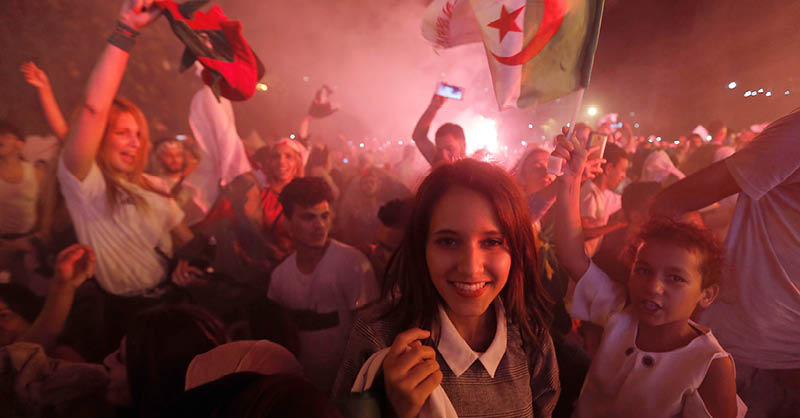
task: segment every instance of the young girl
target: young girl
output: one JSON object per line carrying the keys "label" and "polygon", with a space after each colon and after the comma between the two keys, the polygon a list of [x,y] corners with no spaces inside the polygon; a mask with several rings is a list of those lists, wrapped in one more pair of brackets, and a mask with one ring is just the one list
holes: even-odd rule
{"label": "young girl", "polygon": [[593,359],[573,417],[742,417],[746,409],[737,397],[733,362],[708,329],[689,319],[696,310],[708,307],[718,294],[723,252],[710,233],[693,225],[666,220],[649,222],[639,236],[633,268],[627,283],[627,298],[624,284],[613,281],[584,254],[579,209],[580,177],[587,153],[578,140],[560,137],[556,153],[569,161],[564,170],[557,204],[560,222],[555,226],[558,258],[573,278],[579,278],[571,310],[575,317],[604,326],[603,338]]}
{"label": "young girl", "polygon": [[376,390],[385,390],[389,408],[399,417],[416,417],[427,403],[447,398],[457,416],[491,416],[530,417],[550,416],[559,394],[558,371],[552,342],[548,332],[548,302],[538,276],[530,218],[520,191],[508,174],[491,164],[469,159],[437,167],[424,181],[417,192],[403,242],[389,263],[383,294],[390,301],[378,319],[356,321],[334,389],[334,396],[341,399],[349,393],[365,359],[386,348],[380,379],[376,378]]}

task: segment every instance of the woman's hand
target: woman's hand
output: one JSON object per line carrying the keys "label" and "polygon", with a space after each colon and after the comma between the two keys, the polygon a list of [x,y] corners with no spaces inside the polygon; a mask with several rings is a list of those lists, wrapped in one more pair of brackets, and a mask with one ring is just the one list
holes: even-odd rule
{"label": "woman's hand", "polygon": [[417,328],[413,328],[397,335],[383,363],[384,380],[387,396],[397,416],[401,418],[416,417],[432,392],[442,382],[442,373],[436,360],[436,353],[432,347],[422,345],[420,340],[430,337],[430,332]]}
{"label": "woman's hand", "polygon": [[180,259],[171,276],[173,282],[180,287],[187,287],[197,282],[204,272],[197,268],[190,265],[188,261],[184,259]]}
{"label": "woman's hand", "polygon": [[81,244],[74,244],[61,251],[57,256],[55,266],[55,273],[54,284],[74,291],[90,277],[94,276],[96,257],[91,247]]}
{"label": "woman's hand", "polygon": [[159,17],[162,13],[160,8],[153,6],[154,0],[124,0],[120,13],[119,20],[123,23],[137,30],[138,30],[148,25]]}
{"label": "woman's hand", "polygon": [[21,71],[26,81],[27,82],[38,89],[50,89],[51,85],[48,77],[44,71],[38,68],[34,62],[29,61],[24,63],[20,68]]}

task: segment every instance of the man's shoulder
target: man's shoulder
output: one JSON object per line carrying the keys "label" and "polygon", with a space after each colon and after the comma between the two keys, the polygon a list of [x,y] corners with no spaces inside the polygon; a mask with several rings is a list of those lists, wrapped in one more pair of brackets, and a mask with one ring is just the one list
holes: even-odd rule
{"label": "man's shoulder", "polygon": [[596,197],[600,192],[600,191],[594,184],[593,180],[587,180],[581,184],[580,191],[580,197],[585,198],[588,196]]}
{"label": "man's shoulder", "polygon": [[272,274],[272,279],[279,278],[277,277],[295,276],[299,274],[296,264],[296,252],[297,251],[293,252],[287,257],[277,266],[273,269]]}
{"label": "man's shoulder", "polygon": [[359,250],[354,247],[336,240],[331,238],[327,254],[331,255],[338,259],[355,261],[357,262],[368,261],[367,257]]}

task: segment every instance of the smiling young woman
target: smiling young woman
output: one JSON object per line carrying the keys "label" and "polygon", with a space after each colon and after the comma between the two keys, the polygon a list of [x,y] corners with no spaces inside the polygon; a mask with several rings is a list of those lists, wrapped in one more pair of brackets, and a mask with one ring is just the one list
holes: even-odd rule
{"label": "smiling young woman", "polygon": [[[163,296],[169,289],[167,260],[162,254],[171,257],[175,248],[189,241],[193,235],[183,222],[184,214],[175,201],[167,196],[168,191],[159,188],[156,180],[143,172],[150,146],[147,122],[141,110],[131,102],[116,96],[138,31],[148,25],[160,15],[152,0],[124,0],[115,30],[92,71],[80,107],[75,113],[58,163],[57,174],[62,192],[80,242],[92,247],[97,255],[97,283],[110,295],[125,297],[129,303],[139,297],[153,299]],[[185,275],[185,263],[179,263],[178,275]]]}
{"label": "smiling young woman", "polygon": [[372,318],[364,317],[355,324],[334,390],[334,396],[341,397],[348,393],[365,359],[380,350],[389,348],[383,364],[383,389],[395,414],[399,416],[416,416],[438,386],[442,387],[457,415],[550,416],[559,394],[558,371],[548,328],[550,304],[537,274],[534,240],[527,208],[520,191],[508,174],[499,167],[474,160],[467,159],[437,167],[422,183],[415,198],[410,221],[401,246],[389,262],[382,295],[390,302]]}

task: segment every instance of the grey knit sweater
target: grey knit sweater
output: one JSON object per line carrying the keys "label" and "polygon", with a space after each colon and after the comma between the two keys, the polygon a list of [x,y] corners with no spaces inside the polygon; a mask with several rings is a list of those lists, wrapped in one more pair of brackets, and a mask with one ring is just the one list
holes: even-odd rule
{"label": "grey knit sweater", "polygon": [[[455,376],[437,350],[437,359],[443,374],[442,385],[459,417],[536,417],[550,417],[555,406],[560,392],[557,363],[552,341],[548,334],[542,347],[530,347],[527,354],[518,327],[509,321],[507,328],[507,349],[492,379],[478,360],[459,377]],[[403,331],[389,321],[360,318],[354,324],[340,369],[333,388],[334,399],[341,400],[347,396],[363,363],[375,352],[390,346],[396,335]]]}

